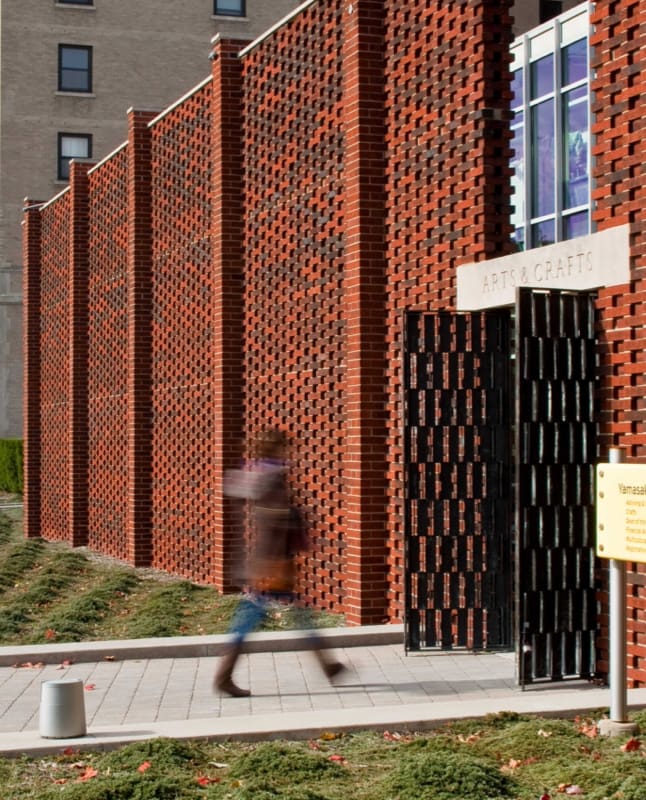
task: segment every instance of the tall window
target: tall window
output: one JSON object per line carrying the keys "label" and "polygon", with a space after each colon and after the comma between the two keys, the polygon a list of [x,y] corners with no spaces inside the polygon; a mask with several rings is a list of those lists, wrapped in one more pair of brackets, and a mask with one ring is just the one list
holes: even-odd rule
{"label": "tall window", "polygon": [[92,154],[92,136],[88,134],[78,134],[58,133],[58,163],[57,178],[60,180],[69,180],[70,172],[70,161],[75,158],[90,158]]}
{"label": "tall window", "polygon": [[68,45],[62,43],[59,47],[59,54],[58,87],[59,91],[79,92],[88,93],[92,91],[92,48],[88,46]]}
{"label": "tall window", "polygon": [[513,93],[512,147],[513,187],[513,237],[519,249],[527,249],[584,235],[590,232],[590,125],[588,32],[589,28],[588,9],[585,3],[518,38],[512,47]]}
{"label": "tall window", "polygon": [[244,17],[246,13],[245,4],[245,0],[214,0],[214,15],[235,16]]}

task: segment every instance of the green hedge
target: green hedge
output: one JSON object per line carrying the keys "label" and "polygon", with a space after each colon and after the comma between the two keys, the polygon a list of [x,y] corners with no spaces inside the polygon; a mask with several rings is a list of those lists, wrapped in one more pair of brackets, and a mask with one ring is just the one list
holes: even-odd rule
{"label": "green hedge", "polygon": [[23,444],[22,440],[14,439],[0,439],[0,490],[15,493],[23,494]]}

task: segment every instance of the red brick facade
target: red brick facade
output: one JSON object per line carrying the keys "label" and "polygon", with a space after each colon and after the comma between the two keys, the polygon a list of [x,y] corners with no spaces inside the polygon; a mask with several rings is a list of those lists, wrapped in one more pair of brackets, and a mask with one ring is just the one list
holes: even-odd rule
{"label": "red brick facade", "polygon": [[[643,141],[645,130],[643,107],[646,90],[646,50],[643,39],[646,11],[644,4],[631,0],[614,1],[603,0],[594,4],[591,35],[593,83],[593,156],[596,161],[593,186],[594,218],[598,231],[620,224],[630,224],[631,266],[631,284],[599,291],[601,360],[602,453],[612,446],[623,447],[626,461],[638,460],[643,463],[646,453],[646,333],[644,325],[646,310],[646,187],[643,177],[644,170]],[[630,685],[646,684],[646,567],[628,563],[627,568],[627,675]],[[604,656],[598,668],[607,672],[607,596],[602,596],[602,637],[599,649]]]}
{"label": "red brick facade", "polygon": [[[308,510],[314,547],[303,559],[301,591],[316,606],[344,612],[352,625],[401,619],[403,600],[401,337],[403,311],[455,309],[457,266],[507,254],[510,234],[509,99],[510,0],[410,0],[313,0],[271,34],[249,46],[234,40],[215,41],[211,77],[159,117],[131,110],[127,143],[95,168],[74,164],[70,190],[25,214],[26,533],[90,546],[140,565],[149,564],[226,590],[235,586],[235,562],[240,540],[236,507],[222,495],[223,472],[238,464],[255,432],[270,423],[292,432],[293,481],[298,501]],[[625,221],[633,225],[634,282],[620,292],[601,292],[603,443],[622,445],[629,434],[632,457],[643,458],[646,441],[642,340],[644,232],[640,109],[643,49],[636,34],[646,15],[637,2],[596,2],[595,50],[596,224],[599,230]],[[630,679],[646,681],[646,614],[637,594],[646,576],[636,569],[630,597]]]}

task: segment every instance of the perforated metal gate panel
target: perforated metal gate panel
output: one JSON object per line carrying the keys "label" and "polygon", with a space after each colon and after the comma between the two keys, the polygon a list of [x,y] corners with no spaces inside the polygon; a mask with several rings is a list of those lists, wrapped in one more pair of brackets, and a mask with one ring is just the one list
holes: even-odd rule
{"label": "perforated metal gate panel", "polygon": [[405,628],[407,649],[464,647],[474,649],[511,646],[512,602],[511,598],[510,523],[511,488],[509,435],[511,407],[509,401],[509,314],[504,311],[468,314],[408,312],[405,316],[404,401],[405,510]]}
{"label": "perforated metal gate panel", "polygon": [[588,677],[594,674],[596,618],[594,575],[594,467],[597,460],[597,430],[595,410],[595,387],[597,371],[593,296],[584,293],[540,292],[524,289],[519,292],[516,313],[516,493],[516,524],[518,539],[516,570],[516,595],[519,624],[519,676],[521,683],[544,679],[557,680],[571,676]]}

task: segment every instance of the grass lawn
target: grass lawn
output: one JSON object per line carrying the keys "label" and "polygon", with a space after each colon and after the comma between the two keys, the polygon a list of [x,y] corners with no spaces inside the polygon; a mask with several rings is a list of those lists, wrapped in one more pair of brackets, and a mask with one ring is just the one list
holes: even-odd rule
{"label": "grass lawn", "polygon": [[[0,759],[0,800],[180,800],[191,798],[234,800],[499,800],[540,800],[575,797],[591,800],[646,800],[646,750],[637,739],[600,738],[596,731],[595,719],[556,720],[506,713],[481,719],[462,721],[425,733],[391,732],[338,735],[333,731],[308,742],[213,743],[157,739],[105,753],[68,752],[42,758]],[[137,570],[63,545],[22,538],[20,509],[0,513],[0,644],[143,637],[224,632],[237,598],[148,570]],[[268,622],[272,628],[285,627],[289,621],[284,613]],[[321,615],[321,624],[343,624],[341,619]],[[646,710],[632,717],[646,729]]]}
{"label": "grass lawn", "polygon": [[[51,543],[38,539],[27,540],[23,537],[20,508],[0,512],[0,645],[104,640],[225,633],[238,600],[237,595],[223,595],[213,588],[198,585],[155,570],[138,570],[110,559],[97,557],[83,548],[74,550],[64,543]],[[263,629],[282,629],[290,626],[290,611],[287,609],[270,616]],[[317,614],[317,625],[328,626],[344,624],[340,616]]]}

